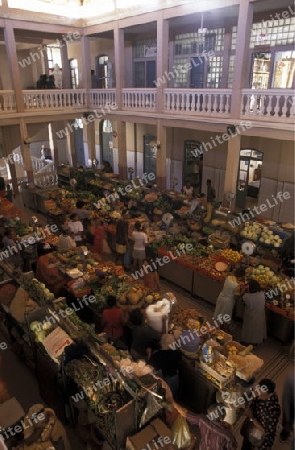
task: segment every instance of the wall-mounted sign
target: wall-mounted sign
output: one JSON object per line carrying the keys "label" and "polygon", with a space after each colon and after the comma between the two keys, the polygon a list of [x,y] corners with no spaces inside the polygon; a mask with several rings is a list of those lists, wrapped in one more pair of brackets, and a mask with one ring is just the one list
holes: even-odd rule
{"label": "wall-mounted sign", "polygon": [[156,57],[157,53],[157,46],[156,44],[152,44],[150,45],[145,45],[144,48],[144,56],[147,57]]}

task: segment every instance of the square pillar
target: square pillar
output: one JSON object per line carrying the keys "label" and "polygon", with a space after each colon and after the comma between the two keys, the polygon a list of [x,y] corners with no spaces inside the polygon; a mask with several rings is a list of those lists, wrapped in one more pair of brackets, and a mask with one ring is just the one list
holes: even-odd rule
{"label": "square pillar", "polygon": [[236,52],[233,76],[232,96],[231,107],[231,116],[236,119],[240,117],[241,103],[242,98],[241,91],[246,86],[246,82],[248,59],[250,44],[251,29],[253,21],[253,3],[250,3],[250,0],[243,0],[239,6],[239,12],[237,30]]}
{"label": "square pillar", "polygon": [[23,99],[21,82],[20,71],[20,66],[18,63],[16,44],[13,26],[11,20],[5,20],[4,33],[4,37],[7,55],[10,74],[12,82],[12,86],[15,93],[15,96],[17,112],[24,112],[24,103]]}
{"label": "square pillar", "polygon": [[[157,23],[157,54],[156,75],[157,79],[162,77],[168,70],[168,62],[169,40],[169,25],[168,20],[164,20],[161,13]],[[157,88],[156,101],[156,111],[160,113],[163,112],[164,108],[165,100],[164,89],[167,88],[167,83],[160,83]]]}
{"label": "square pillar", "polygon": [[29,138],[28,134],[27,125],[22,118],[21,120],[20,118],[20,131],[21,139],[20,146],[26,172],[27,172],[28,182],[33,184],[34,180],[33,171],[31,157],[30,150],[30,146],[27,142],[28,137]]}
{"label": "square pillar", "polygon": [[157,122],[157,158],[156,173],[157,171],[156,182],[157,186],[162,189],[166,189],[166,180],[167,172],[166,168],[167,160],[167,128],[162,125],[162,120],[159,119]]}
{"label": "square pillar", "polygon": [[87,89],[87,90],[91,88],[91,64],[90,43],[90,38],[87,36],[83,35],[82,37],[81,35],[81,43],[82,61],[82,65],[83,69],[81,73],[82,73],[82,77],[79,83],[79,88]]}
{"label": "square pillar", "polygon": [[62,67],[62,88],[65,89],[70,89],[71,87],[71,81],[70,66],[68,56],[68,52],[66,43],[60,46],[61,55]]}
{"label": "square pillar", "polygon": [[241,145],[241,135],[238,133],[235,137],[233,133],[233,137],[228,140],[228,148],[226,166],[225,172],[224,191],[225,194],[229,192],[236,194],[237,177],[239,168],[240,147]]}
{"label": "square pillar", "polygon": [[124,86],[125,61],[125,57],[124,52],[125,52],[124,45],[124,30],[119,28],[117,23],[114,29],[114,43],[115,65],[116,89],[116,102],[118,110],[122,110],[122,93],[121,91]]}
{"label": "square pillar", "polygon": [[126,122],[123,122],[118,120],[117,122],[118,144],[118,157],[119,173],[120,179],[124,180],[128,180],[127,165],[127,157],[126,136]]}

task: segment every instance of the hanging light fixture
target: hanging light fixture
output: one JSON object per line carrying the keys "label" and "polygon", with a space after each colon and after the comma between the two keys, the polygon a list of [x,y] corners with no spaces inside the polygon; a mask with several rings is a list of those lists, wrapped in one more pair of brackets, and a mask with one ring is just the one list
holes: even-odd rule
{"label": "hanging light fixture", "polygon": [[201,26],[198,30],[198,34],[205,34],[207,32],[207,28],[203,28],[203,13],[201,16]]}

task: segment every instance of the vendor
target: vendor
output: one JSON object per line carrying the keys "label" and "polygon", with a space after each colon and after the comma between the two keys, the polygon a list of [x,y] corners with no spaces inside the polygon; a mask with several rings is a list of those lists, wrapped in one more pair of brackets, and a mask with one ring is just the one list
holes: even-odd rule
{"label": "vendor", "polygon": [[113,173],[113,169],[109,162],[104,160],[102,164],[102,172],[105,173]]}
{"label": "vendor", "polygon": [[160,343],[161,334],[154,330],[144,323],[145,322],[143,312],[138,308],[131,311],[130,315],[130,319],[132,326],[132,343],[130,353],[136,362],[138,359],[148,360],[148,350],[154,347]]}
{"label": "vendor", "polygon": [[207,201],[208,203],[212,203],[215,200],[216,196],[216,192],[214,188],[211,183],[212,183],[211,179],[207,179],[206,183],[207,187]]}
{"label": "vendor", "polygon": [[83,245],[83,241],[84,231],[83,225],[78,216],[75,212],[70,215],[70,221],[66,224],[72,233],[77,245]]}
{"label": "vendor", "polygon": [[193,196],[193,192],[194,190],[189,181],[188,180],[182,190],[184,195],[186,195],[187,198],[191,198]]}
{"label": "vendor", "polygon": [[191,203],[190,208],[188,211],[188,213],[193,214],[195,211],[196,213],[198,209],[203,207],[204,208],[206,207],[207,203],[206,195],[203,193],[199,194],[198,193],[197,197],[192,199]]}
{"label": "vendor", "polygon": [[80,221],[82,222],[86,219],[90,219],[89,218],[93,211],[85,209],[84,208],[85,205],[83,201],[77,201],[76,204],[76,208],[74,212],[74,213],[78,215]]}
{"label": "vendor", "polygon": [[57,246],[59,250],[65,249],[66,250],[72,249],[76,247],[76,242],[74,238],[73,239],[73,234],[70,229],[69,227],[62,226],[62,232],[58,239]]}

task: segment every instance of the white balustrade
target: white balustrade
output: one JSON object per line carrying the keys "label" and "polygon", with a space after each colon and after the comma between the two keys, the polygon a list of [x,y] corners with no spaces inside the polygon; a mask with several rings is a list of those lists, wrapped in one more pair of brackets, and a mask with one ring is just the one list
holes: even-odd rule
{"label": "white balustrade", "polygon": [[92,89],[88,91],[88,103],[89,107],[94,108],[100,108],[99,114],[104,114],[104,111],[108,113],[110,109],[113,110],[117,109],[116,98],[116,90],[114,89]]}
{"label": "white balustrade", "polygon": [[37,172],[44,167],[46,163],[42,160],[39,158],[32,156],[31,155],[32,168],[34,172]]}
{"label": "white balustrade", "polygon": [[49,90],[26,90],[22,91],[23,95],[25,110],[48,109],[62,109],[69,108],[86,107],[88,106],[86,90],[82,89],[70,89],[66,90],[62,89],[51,89]]}
{"label": "white balustrade", "polygon": [[16,111],[16,107],[15,94],[13,90],[2,90],[4,91],[0,91],[0,113],[3,112],[14,112]]}
{"label": "white balustrade", "polygon": [[184,114],[216,116],[221,116],[226,117],[230,115],[231,101],[231,97],[232,93],[231,89],[164,89],[165,100],[164,111],[165,113]]}
{"label": "white balustrade", "polygon": [[268,90],[242,89],[241,112],[241,117],[254,117],[258,120],[275,121],[293,121],[295,113],[294,106],[295,97],[292,95],[292,91],[288,89],[272,89]]}
{"label": "white balustrade", "polygon": [[53,162],[52,162],[45,165],[38,172],[34,173],[34,183],[39,186],[42,187],[47,187],[52,185],[57,185],[58,182],[57,171]]}
{"label": "white balustrade", "polygon": [[135,88],[133,89],[122,89],[122,98],[123,102],[122,109],[127,110],[140,110],[155,111],[156,107],[156,89],[139,89]]}

